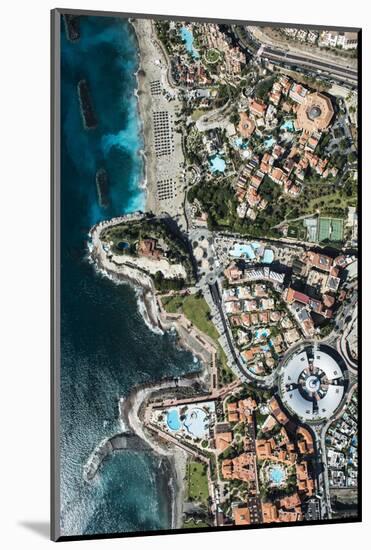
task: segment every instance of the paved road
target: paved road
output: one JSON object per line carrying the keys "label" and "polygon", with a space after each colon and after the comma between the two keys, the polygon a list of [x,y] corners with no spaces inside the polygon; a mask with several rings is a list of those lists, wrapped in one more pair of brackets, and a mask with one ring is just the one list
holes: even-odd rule
{"label": "paved road", "polygon": [[333,72],[338,72],[336,73],[347,75],[356,79],[358,75],[357,70],[332,63],[327,62],[313,59],[308,57],[304,55],[300,55],[289,52],[287,52],[270,47],[263,47],[261,56],[269,55],[273,55],[296,61],[300,63],[309,63],[317,68]]}
{"label": "paved road", "polygon": [[332,424],[341,417],[350,401],[354,392],[357,388],[357,383],[353,382],[347,390],[346,397],[341,408],[334,417],[328,420],[326,424],[322,426],[321,432],[315,436],[318,436],[317,441],[320,446],[322,458],[323,470],[322,478],[324,491],[322,505],[322,510],[326,513],[328,518],[331,518],[332,514],[330,493],[330,489],[328,473],[326,439],[326,435],[327,431]]}
{"label": "paved road", "polygon": [[231,333],[224,311],[218,283],[216,282],[210,286],[210,290],[214,303],[218,310],[223,329],[223,335],[226,339],[228,347],[229,355],[232,359],[239,373],[241,380],[249,382],[260,388],[271,389],[275,383],[278,373],[278,369],[275,369],[272,374],[265,376],[255,376],[246,369],[242,364],[236,352],[232,334]]}
{"label": "paved road", "polygon": [[357,84],[358,78],[358,73],[355,69],[341,67],[341,66],[311,59],[307,57],[294,54],[285,51],[263,46],[259,52],[260,57],[283,64],[294,66],[300,66],[306,69],[311,69],[314,71],[328,73],[331,77],[332,80],[342,81],[347,80],[353,84]]}
{"label": "paved road", "polygon": [[337,344],[338,351],[340,352],[344,359],[348,368],[353,374],[358,375],[358,365],[356,361],[352,357],[350,353],[348,340],[347,339],[350,331],[354,323],[357,322],[358,310],[357,306],[355,306],[352,316],[351,321],[347,325],[341,334],[341,338],[339,340]]}

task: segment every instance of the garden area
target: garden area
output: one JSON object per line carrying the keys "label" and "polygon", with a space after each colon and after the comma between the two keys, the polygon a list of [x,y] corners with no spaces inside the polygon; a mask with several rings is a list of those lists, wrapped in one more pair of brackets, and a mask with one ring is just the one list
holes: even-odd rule
{"label": "garden area", "polygon": [[187,462],[186,473],[186,489],[187,493],[186,497],[188,501],[194,502],[198,502],[203,505],[207,506],[209,494],[207,472],[207,465],[203,463],[190,460]]}
{"label": "garden area", "polygon": [[192,295],[177,295],[164,297],[162,301],[164,309],[169,313],[183,313],[191,323],[202,332],[208,336],[214,341],[218,351],[217,356],[217,360],[220,374],[223,385],[233,381],[234,375],[227,364],[227,358],[224,351],[218,342],[219,334],[211,319],[210,309],[205,300],[200,294],[194,294]]}
{"label": "garden area", "polygon": [[218,332],[211,320],[210,310],[204,298],[198,294],[194,294],[190,295],[176,295],[163,298],[163,305],[166,311],[170,313],[182,313],[202,332],[207,335],[217,343],[219,336]]}
{"label": "garden area", "polygon": [[213,64],[218,63],[221,59],[222,56],[220,51],[214,48],[211,48],[205,52],[205,57],[204,55],[205,61],[209,64]]}
{"label": "garden area", "polygon": [[[101,239],[103,242],[110,243],[112,252],[117,255],[128,254],[135,256],[137,255],[137,245],[140,240],[151,238],[158,241],[159,246],[166,254],[166,259],[171,263],[181,263],[184,267],[187,273],[187,282],[191,285],[194,281],[194,276],[190,253],[187,244],[175,229],[170,228],[166,221],[153,218],[147,217],[139,220],[133,220],[107,227],[101,232]],[[157,289],[160,290],[179,289],[185,285],[177,280],[165,280],[159,272],[154,281]]]}

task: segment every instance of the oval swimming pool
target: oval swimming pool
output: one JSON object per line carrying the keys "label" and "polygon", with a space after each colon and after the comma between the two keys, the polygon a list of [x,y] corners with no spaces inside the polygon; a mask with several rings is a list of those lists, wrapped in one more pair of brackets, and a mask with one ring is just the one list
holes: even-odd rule
{"label": "oval swimming pool", "polygon": [[173,431],[178,431],[181,427],[182,425],[179,416],[178,410],[176,409],[172,409],[168,411],[166,419],[167,424],[169,429]]}

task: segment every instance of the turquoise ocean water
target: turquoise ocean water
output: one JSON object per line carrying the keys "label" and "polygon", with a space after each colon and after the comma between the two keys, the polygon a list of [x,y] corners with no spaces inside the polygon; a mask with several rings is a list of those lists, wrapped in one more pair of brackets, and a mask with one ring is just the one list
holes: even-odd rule
{"label": "turquoise ocean water", "polygon": [[[117,453],[107,460],[92,483],[86,483],[82,477],[82,467],[92,451],[102,438],[118,431],[118,397],[129,393],[136,384],[189,372],[197,368],[190,353],[179,350],[173,335],[156,335],[147,328],[138,310],[135,291],[126,285],[116,285],[98,274],[87,260],[86,236],[91,225],[102,219],[143,208],[145,195],[140,186],[143,174],[142,141],[134,91],[136,86],[135,72],[138,66],[137,44],[130,24],[123,20],[104,17],[84,17],[81,21],[81,40],[76,43],[68,42],[62,24],[61,113],[61,245],[61,530],[63,535],[71,535],[164,529],[170,528],[171,514],[168,466],[155,456],[136,453]],[[87,131],[83,128],[76,88],[81,77],[87,79],[98,122],[97,129]],[[95,171],[103,165],[109,174],[110,207],[104,211],[98,205],[95,184]]]}

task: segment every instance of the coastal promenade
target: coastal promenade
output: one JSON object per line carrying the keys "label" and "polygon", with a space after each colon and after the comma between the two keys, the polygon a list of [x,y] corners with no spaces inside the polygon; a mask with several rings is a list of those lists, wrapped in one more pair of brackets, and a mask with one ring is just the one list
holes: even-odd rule
{"label": "coastal promenade", "polygon": [[166,399],[152,406],[156,408],[160,409],[164,408],[173,407],[194,403],[208,401],[222,400],[228,395],[241,388],[242,384],[239,380],[235,380],[227,385],[219,389],[213,389],[209,395],[205,395],[181,399]]}
{"label": "coastal promenade", "polygon": [[169,313],[164,309],[162,301],[163,296],[157,296],[157,303],[159,308],[161,319],[161,324],[162,328],[169,328],[172,324],[176,328],[181,339],[181,343],[184,347],[188,347],[194,353],[199,356],[205,365],[209,365],[210,387],[213,392],[218,386],[218,373],[216,361],[217,351],[215,344],[212,339],[202,332],[189,321],[183,314],[177,313]]}

